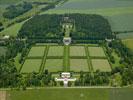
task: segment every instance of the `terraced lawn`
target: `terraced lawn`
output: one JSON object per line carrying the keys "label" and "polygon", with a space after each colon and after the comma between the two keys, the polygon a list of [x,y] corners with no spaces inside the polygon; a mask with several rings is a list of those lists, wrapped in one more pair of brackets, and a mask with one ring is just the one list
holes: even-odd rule
{"label": "terraced lawn", "polygon": [[70,71],[80,72],[81,71],[85,71],[85,72],[89,71],[89,69],[87,59],[70,59]]}
{"label": "terraced lawn", "polygon": [[85,50],[84,46],[70,46],[70,56],[86,56]]}
{"label": "terraced lawn", "polygon": [[49,70],[47,71],[54,72],[63,71],[63,60],[61,59],[47,59],[46,61],[44,70],[47,69]]}
{"label": "terraced lawn", "polygon": [[102,47],[88,47],[89,53],[90,56],[93,57],[106,57],[106,56]]}
{"label": "terraced lawn", "polygon": [[43,46],[33,46],[30,51],[28,55],[28,57],[42,57],[44,54],[45,48],[47,47]]}
{"label": "terraced lawn", "polygon": [[103,59],[92,59],[92,63],[93,69],[94,71],[99,70],[102,72],[110,72],[111,71],[111,67],[108,61],[109,60]]}
{"label": "terraced lawn", "polygon": [[62,46],[50,46],[48,53],[48,56],[63,56],[64,51],[64,47]]}
{"label": "terraced lawn", "polygon": [[42,59],[26,59],[26,61],[25,61],[23,66],[22,67],[21,72],[24,73],[30,73],[34,71],[35,72],[39,72],[40,67],[42,62]]}

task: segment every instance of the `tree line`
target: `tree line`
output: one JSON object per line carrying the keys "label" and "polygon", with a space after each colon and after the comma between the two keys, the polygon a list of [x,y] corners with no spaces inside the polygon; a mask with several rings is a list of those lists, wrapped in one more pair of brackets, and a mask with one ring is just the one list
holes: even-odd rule
{"label": "tree line", "polygon": [[10,5],[10,6],[6,8],[6,10],[3,14],[3,15],[5,18],[12,19],[19,16],[20,15],[21,15],[26,12],[30,10],[31,8],[32,10],[32,4],[28,2],[23,2],[23,3],[16,5]]}

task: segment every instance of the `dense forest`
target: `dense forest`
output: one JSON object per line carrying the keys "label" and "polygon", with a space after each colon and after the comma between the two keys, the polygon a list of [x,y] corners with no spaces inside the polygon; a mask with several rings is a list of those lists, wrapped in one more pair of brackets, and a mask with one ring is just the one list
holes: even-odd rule
{"label": "dense forest", "polygon": [[32,10],[32,4],[27,2],[23,2],[23,3],[16,5],[10,5],[10,6],[6,8],[6,12],[3,13],[3,15],[5,18],[12,19],[30,10],[31,8]]}
{"label": "dense forest", "polygon": [[0,21],[0,30],[1,32],[4,28],[2,23]]}
{"label": "dense forest", "polygon": [[64,20],[63,20],[66,16],[73,21],[70,22],[73,24],[74,24],[75,29],[72,32],[71,30],[71,35],[73,39],[100,39],[111,38],[113,37],[112,34],[111,28],[107,20],[101,16],[99,15],[95,15],[79,14],[75,14],[57,15],[50,15],[44,14],[46,15],[38,15],[34,17],[25,23],[22,27],[19,33],[20,38],[21,37],[36,38],[34,39],[41,38],[61,38],[63,35],[61,23],[63,23]]}

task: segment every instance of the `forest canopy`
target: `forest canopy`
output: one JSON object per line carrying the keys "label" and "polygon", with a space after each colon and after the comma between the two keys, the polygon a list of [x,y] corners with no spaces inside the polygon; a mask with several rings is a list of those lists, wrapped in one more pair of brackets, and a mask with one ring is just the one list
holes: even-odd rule
{"label": "forest canopy", "polygon": [[72,32],[71,30],[71,35],[73,39],[101,39],[110,38],[114,37],[112,35],[111,27],[108,21],[108,20],[103,17],[99,15],[91,14],[93,15],[83,14],[72,14],[58,15],[54,14],[50,15],[49,14],[45,14],[43,15],[38,15],[27,21],[22,27],[19,33],[20,38],[21,37],[36,38],[34,39],[41,38],[60,38],[64,35],[63,34],[61,23],[63,22],[63,18],[67,16],[70,19],[72,19],[72,23],[74,24],[74,28]]}

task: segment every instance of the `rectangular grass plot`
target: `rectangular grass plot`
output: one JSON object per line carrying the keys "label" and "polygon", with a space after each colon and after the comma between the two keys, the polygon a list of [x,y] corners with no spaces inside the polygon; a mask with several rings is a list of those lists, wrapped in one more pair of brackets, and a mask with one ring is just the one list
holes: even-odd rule
{"label": "rectangular grass plot", "polygon": [[39,71],[42,61],[41,59],[26,59],[23,66],[22,65],[22,69],[21,72],[24,73],[30,73],[34,71],[35,72],[39,72]]}
{"label": "rectangular grass plot", "polygon": [[88,47],[89,53],[90,56],[93,57],[106,57],[106,56],[102,47]]}
{"label": "rectangular grass plot", "polygon": [[87,61],[87,59],[71,59],[70,62],[70,71],[80,72],[81,71],[85,71],[85,72],[89,71],[89,67]]}
{"label": "rectangular grass plot", "polygon": [[110,72],[111,71],[111,67],[107,59],[92,59],[92,64],[94,71],[99,70],[102,72]]}
{"label": "rectangular grass plot", "polygon": [[64,70],[63,69],[63,60],[61,59],[47,59],[45,65],[45,69],[43,70],[48,69],[48,71],[52,72],[56,72]]}
{"label": "rectangular grass plot", "polygon": [[62,46],[50,46],[48,53],[48,56],[63,56],[64,51],[64,47]]}
{"label": "rectangular grass plot", "polygon": [[71,46],[70,49],[70,56],[86,56],[85,50],[84,46]]}
{"label": "rectangular grass plot", "polygon": [[43,57],[45,48],[45,46],[35,46],[33,47],[32,47],[28,55],[28,57]]}

